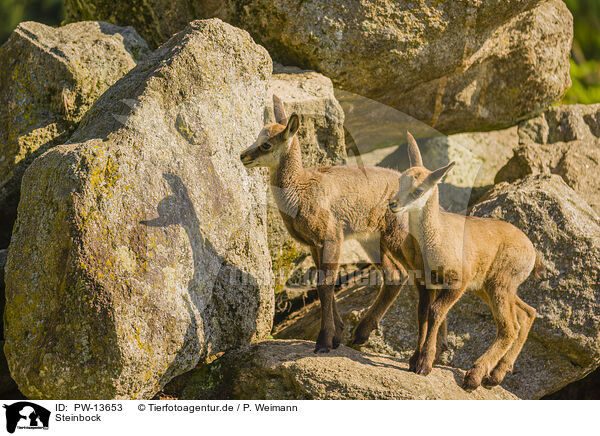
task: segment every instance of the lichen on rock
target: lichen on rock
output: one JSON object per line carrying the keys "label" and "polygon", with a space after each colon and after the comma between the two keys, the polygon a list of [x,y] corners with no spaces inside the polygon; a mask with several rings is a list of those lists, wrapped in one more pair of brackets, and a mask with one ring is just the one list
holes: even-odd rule
{"label": "lichen on rock", "polygon": [[190,369],[211,354],[260,339],[270,334],[273,312],[272,274],[266,238],[265,184],[259,176],[248,173],[239,160],[239,152],[252,142],[261,128],[266,90],[272,67],[270,56],[244,32],[215,19],[191,23],[104,93],[87,113],[68,144],[57,146],[34,161],[25,173],[21,200],[6,269],[6,355],[12,375],[23,393],[31,398],[150,398],[173,377]]}
{"label": "lichen on rock", "polygon": [[18,204],[21,179],[26,168],[35,158],[53,146],[66,142],[85,113],[102,93],[140,62],[147,58],[150,52],[146,44],[132,27],[117,27],[110,23],[88,21],[69,24],[56,29],[37,22],[22,22],[0,48],[0,247],[8,246]]}

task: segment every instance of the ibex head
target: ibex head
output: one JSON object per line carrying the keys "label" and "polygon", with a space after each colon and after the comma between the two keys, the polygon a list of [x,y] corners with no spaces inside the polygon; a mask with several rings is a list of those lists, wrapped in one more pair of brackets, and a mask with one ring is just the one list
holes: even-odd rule
{"label": "ibex head", "polygon": [[418,146],[413,136],[407,132],[408,146],[408,154],[411,167],[402,173],[399,180],[399,192],[389,201],[390,211],[398,214],[416,210],[422,209],[433,192],[435,187],[447,173],[456,163],[451,161],[448,165],[434,171],[430,171],[424,167]]}
{"label": "ibex head", "polygon": [[279,165],[281,156],[291,144],[293,138],[300,126],[300,121],[299,117],[296,113],[292,113],[288,118],[285,113],[282,101],[275,94],[273,98],[276,123],[266,125],[261,131],[256,141],[239,155],[243,164],[247,167],[275,167]]}

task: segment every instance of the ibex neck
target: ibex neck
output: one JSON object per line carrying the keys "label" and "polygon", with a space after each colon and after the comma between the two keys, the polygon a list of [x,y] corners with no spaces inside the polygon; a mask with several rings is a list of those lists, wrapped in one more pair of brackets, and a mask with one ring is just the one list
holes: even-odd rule
{"label": "ibex neck", "polygon": [[302,163],[302,157],[300,145],[298,139],[294,136],[290,145],[280,158],[279,166],[271,174],[271,181],[272,185],[282,188],[288,188],[295,185],[304,172],[304,169]]}
{"label": "ibex neck", "polygon": [[439,204],[439,194],[438,187],[435,186],[425,206],[419,210],[409,212],[409,232],[419,241],[422,246],[427,246],[433,248],[440,242],[438,237],[439,233],[441,214]]}
{"label": "ibex neck", "polygon": [[280,162],[279,166],[271,171],[271,184],[273,194],[279,208],[280,212],[290,216],[296,215],[299,202],[298,187],[305,171],[302,164],[302,156],[300,146],[298,139],[294,137],[290,145],[280,158]]}

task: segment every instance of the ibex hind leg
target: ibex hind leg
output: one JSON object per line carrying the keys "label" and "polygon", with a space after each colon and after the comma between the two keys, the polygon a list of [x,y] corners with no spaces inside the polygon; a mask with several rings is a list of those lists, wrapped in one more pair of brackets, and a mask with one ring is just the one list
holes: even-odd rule
{"label": "ibex hind leg", "polygon": [[499,361],[507,352],[517,338],[519,327],[516,318],[515,298],[515,293],[507,289],[497,287],[491,290],[489,300],[497,328],[497,334],[495,339],[487,351],[480,357],[475,362],[472,368],[466,373],[463,384],[463,388],[467,391],[472,391],[481,385],[484,377],[487,376],[489,371],[497,365]]}
{"label": "ibex hind leg", "polygon": [[498,385],[502,382],[507,373],[512,372],[513,366],[525,343],[532,325],[535,319],[536,313],[535,309],[524,302],[516,295],[516,314],[519,327],[518,336],[504,356],[503,356],[487,378],[483,382],[486,387],[490,387]]}
{"label": "ibex hind leg", "polygon": [[384,283],[380,289],[376,298],[371,306],[363,316],[354,333],[353,345],[361,345],[367,342],[372,331],[376,329],[384,315],[400,293],[403,287],[404,280],[407,276],[403,267],[396,265],[386,254],[382,254],[382,258],[381,265],[377,267],[382,273]]}

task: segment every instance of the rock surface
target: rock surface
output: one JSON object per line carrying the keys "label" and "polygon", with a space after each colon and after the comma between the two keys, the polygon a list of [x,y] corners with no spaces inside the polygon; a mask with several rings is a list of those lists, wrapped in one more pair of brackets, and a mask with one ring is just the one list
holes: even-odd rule
{"label": "rock surface", "polygon": [[259,175],[250,175],[239,160],[239,152],[252,142],[261,128],[266,91],[272,67],[269,55],[244,32],[216,19],[193,22],[112,87],[90,109],[67,145],[57,146],[33,162],[24,175],[21,201],[6,267],[5,351],[11,372],[23,393],[30,398],[76,399],[150,398],[174,376],[189,370],[207,356],[269,335],[273,316],[272,277],[266,235],[265,185]]}
{"label": "rock surface", "polygon": [[445,133],[505,127],[544,109],[560,98],[569,86],[569,56],[573,31],[572,18],[562,0],[522,0],[507,2],[488,0],[477,2],[423,2],[376,0],[358,2],[313,0],[308,2],[261,0],[177,0],[170,2],[134,2],[99,0],[67,0],[67,11],[71,20],[95,18],[122,24],[131,24],[156,46],[192,18],[219,17],[234,25],[245,29],[280,62],[315,70],[329,77],[341,88],[385,103],[426,123]]}
{"label": "rock surface", "polygon": [[181,399],[225,399],[248,400],[321,399],[339,400],[348,399],[362,400],[371,399],[478,399],[510,400],[517,399],[514,395],[499,387],[489,390],[479,389],[469,394],[459,387],[464,375],[462,371],[447,367],[435,368],[427,378],[409,372],[407,363],[394,358],[368,353],[361,353],[348,347],[342,346],[325,355],[318,356],[313,353],[314,343],[305,341],[291,340],[287,341],[266,341],[228,352],[214,362],[182,376],[174,381],[165,389],[166,393]]}
{"label": "rock surface", "polygon": [[597,369],[585,377],[570,384],[558,391],[550,395],[543,397],[543,399],[558,400],[600,400],[600,370]]}
{"label": "rock surface", "polygon": [[156,48],[166,41],[174,34],[185,28],[188,23],[196,18],[207,18],[206,14],[195,13],[197,6],[192,2],[185,0],[173,0],[168,2],[156,0],[147,1],[135,0],[120,1],[108,0],[65,0],[66,21],[71,22],[85,20],[101,20],[120,25],[132,25],[148,43],[151,48]]}
{"label": "rock surface", "polygon": [[593,105],[571,105],[551,108],[538,117],[523,122],[519,125],[518,132],[520,148],[516,149],[512,157],[497,175],[496,182],[512,182],[532,174],[559,174],[567,184],[589,203],[596,212],[600,214],[600,176],[596,170],[600,161],[600,104]]}
{"label": "rock surface", "polygon": [[79,22],[56,28],[33,22],[24,22],[17,27],[6,43],[0,49],[0,247],[8,246],[17,208],[21,179],[24,171],[33,159],[51,147],[66,142],[85,112],[104,91],[150,54],[148,47],[133,28],[117,26],[101,22]]}
{"label": "rock surface", "polygon": [[301,126],[297,134],[303,151],[303,166],[308,167],[343,164],[346,159],[346,151],[344,139],[344,113],[334,94],[333,84],[330,79],[316,72],[303,70],[296,67],[289,67],[275,64],[273,74],[269,83],[265,119],[266,123],[275,122],[272,97],[274,93],[281,99],[288,115],[295,111],[301,118]]}
{"label": "rock surface", "polygon": [[[593,210],[557,176],[540,176],[529,177],[513,185],[501,184],[474,206],[474,214],[480,216],[494,216],[511,222],[527,234],[541,254],[548,271],[546,279],[538,283],[531,276],[519,289],[520,298],[537,309],[537,318],[524,348],[515,365],[514,372],[508,375],[501,386],[523,399],[541,398],[584,376],[600,365],[600,220]],[[495,335],[495,325],[488,307],[471,294],[466,294],[453,308],[448,315],[450,352],[443,357],[445,363],[457,368],[468,369],[476,358],[486,350]],[[404,290],[394,303],[364,349],[407,359],[412,353],[416,336],[416,292],[410,288]],[[375,297],[378,289],[376,273],[363,276],[358,282],[344,289],[337,297],[338,307],[347,326],[344,340],[348,341],[361,315]],[[315,339],[319,329],[318,303],[306,307],[275,329],[274,336],[281,339],[290,338]]]}
{"label": "rock surface", "polygon": [[530,335],[537,349],[520,358],[529,365],[527,389],[521,388],[520,397],[537,398],[557,390],[570,382],[583,377],[600,365],[600,253],[600,217],[557,175],[539,175],[528,177],[511,185],[502,183],[488,193],[482,201],[474,206],[472,214],[476,216],[490,216],[510,222],[525,232],[541,255],[548,272],[545,281],[537,282],[531,277],[520,288],[519,295],[538,311]]}
{"label": "rock surface", "polygon": [[[295,112],[301,117],[301,126],[297,134],[302,148],[303,166],[308,167],[344,164],[346,157],[346,151],[344,139],[344,112],[334,96],[331,80],[315,72],[301,70],[295,67],[287,67],[276,64],[270,81],[266,103],[265,123],[275,123],[272,99],[274,93],[283,101],[287,115]],[[308,248],[302,246],[292,239],[282,220],[271,190],[269,190],[267,219],[269,249],[272,256],[276,292],[282,289],[288,277],[296,265],[298,259],[310,254]]]}

